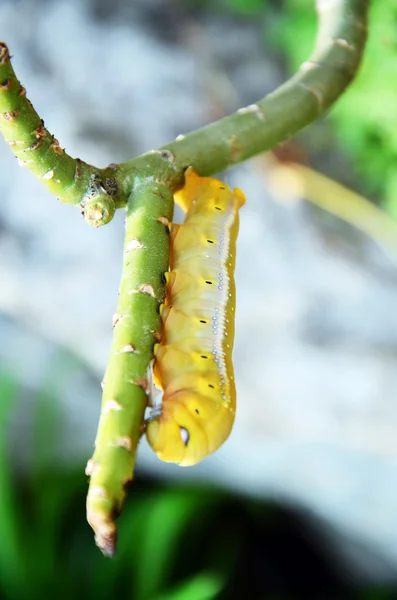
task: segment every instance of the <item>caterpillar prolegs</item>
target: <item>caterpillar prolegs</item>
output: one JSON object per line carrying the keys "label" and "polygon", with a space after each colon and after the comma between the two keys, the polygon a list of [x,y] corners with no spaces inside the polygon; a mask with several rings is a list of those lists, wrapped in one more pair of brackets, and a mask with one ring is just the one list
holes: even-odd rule
{"label": "caterpillar prolegs", "polygon": [[238,211],[246,200],[240,189],[231,190],[218,179],[200,177],[190,167],[185,174],[185,186],[174,198],[187,212],[183,225],[172,225],[170,271],[165,274],[167,285],[166,301],[161,308],[163,327],[161,342],[155,346],[154,380],[163,391],[161,407],[155,407],[146,429],[147,440],[160,459],[184,466],[193,465],[215,451],[229,437],[235,417],[236,396],[232,358],[234,336],[235,292],[234,276],[236,241],[239,225]]}

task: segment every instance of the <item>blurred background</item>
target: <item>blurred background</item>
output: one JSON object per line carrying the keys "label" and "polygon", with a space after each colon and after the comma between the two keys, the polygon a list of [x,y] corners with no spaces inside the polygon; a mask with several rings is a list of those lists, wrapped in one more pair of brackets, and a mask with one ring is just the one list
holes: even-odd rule
{"label": "blurred background", "polygon": [[[228,185],[241,187],[246,195],[237,250],[237,314],[234,358],[238,395],[238,412],[233,434],[221,450],[194,468],[183,469],[160,462],[142,440],[136,474],[119,526],[119,553],[115,560],[104,559],[94,544],[93,535],[85,520],[86,460],[91,456],[100,409],[101,383],[112,336],[111,321],[117,299],[124,231],[122,210],[110,225],[94,231],[85,224],[76,208],[58,203],[29,173],[20,168],[6,144],[0,141],[0,540],[0,599],[75,598],[158,600],[263,599],[387,599],[397,597],[397,267],[397,4],[389,0],[372,2],[370,38],[360,76],[332,111],[274,154],[261,156],[223,174]],[[276,88],[310,55],[316,23],[312,0],[55,0],[0,0],[1,37],[9,45],[15,69],[37,111],[69,153],[99,166],[126,160],[255,101]],[[313,168],[368,198],[372,205],[315,176]],[[320,207],[325,204],[349,223]]]}

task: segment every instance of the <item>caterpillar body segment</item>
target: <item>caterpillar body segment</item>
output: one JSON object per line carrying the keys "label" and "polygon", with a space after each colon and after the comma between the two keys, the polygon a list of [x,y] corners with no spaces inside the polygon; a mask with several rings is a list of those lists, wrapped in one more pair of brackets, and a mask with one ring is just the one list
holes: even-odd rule
{"label": "caterpillar body segment", "polygon": [[246,200],[239,189],[232,191],[218,179],[199,177],[190,167],[186,172],[185,188],[175,196],[175,201],[187,210],[184,224],[170,228],[172,241],[170,272],[166,273],[167,295],[161,314],[163,325],[162,339],[155,349],[155,380],[163,391],[161,409],[149,420],[146,433],[148,441],[161,460],[185,466],[194,465],[213,452],[228,438],[234,422],[236,406],[236,395],[232,359],[234,334],[235,294],[234,275],[236,243],[239,224],[238,211]]}

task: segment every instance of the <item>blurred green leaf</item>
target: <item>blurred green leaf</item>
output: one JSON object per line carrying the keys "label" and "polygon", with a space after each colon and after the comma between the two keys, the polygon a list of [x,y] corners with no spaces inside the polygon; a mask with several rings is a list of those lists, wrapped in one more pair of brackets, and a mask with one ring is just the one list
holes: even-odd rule
{"label": "blurred green leaf", "polygon": [[267,0],[224,0],[227,6],[232,10],[238,13],[248,15],[255,15],[259,13],[267,6]]}
{"label": "blurred green leaf", "polygon": [[8,456],[6,447],[7,429],[10,415],[19,387],[15,378],[8,374],[0,373],[0,494],[0,581],[4,583],[11,593],[20,593],[21,583],[23,579],[23,573],[20,562],[20,534],[18,508],[18,501],[14,491],[11,473],[11,461]]}
{"label": "blurred green leaf", "polygon": [[[382,195],[385,205],[394,216],[397,212],[397,196],[394,183],[397,171],[397,112],[396,91],[397,71],[397,4],[388,0],[378,0],[370,4],[369,36],[363,62],[357,77],[329,114],[335,125],[335,133],[339,146],[354,164],[355,170],[363,179],[367,185],[366,193],[376,193]],[[284,9],[266,39],[287,56],[290,73],[294,73],[299,66],[312,52],[316,29],[316,19],[312,0],[284,0]]]}
{"label": "blurred green leaf", "polygon": [[215,599],[222,589],[224,584],[223,578],[219,575],[207,573],[201,573],[180,585],[173,590],[166,593],[156,598],[156,600],[215,600]]}
{"label": "blurred green leaf", "polygon": [[151,598],[160,591],[169,577],[172,564],[176,559],[177,554],[184,551],[180,546],[180,539],[189,522],[193,520],[195,514],[207,512],[210,504],[215,500],[212,495],[205,496],[186,492],[186,490],[166,489],[149,499],[146,505],[145,533],[142,537],[139,552],[140,567],[135,584],[138,598],[147,599]]}

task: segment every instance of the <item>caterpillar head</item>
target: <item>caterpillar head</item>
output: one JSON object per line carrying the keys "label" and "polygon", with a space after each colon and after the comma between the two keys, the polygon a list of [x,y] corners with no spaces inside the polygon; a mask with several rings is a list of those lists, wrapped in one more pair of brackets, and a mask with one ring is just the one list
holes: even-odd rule
{"label": "caterpillar head", "polygon": [[218,405],[211,400],[189,391],[183,391],[176,394],[174,398],[165,403],[162,413],[148,423],[146,431],[147,440],[160,459],[166,462],[176,463],[182,466],[190,466],[199,462],[214,451],[223,443],[230,433],[231,425],[234,419],[234,414]]}
{"label": "caterpillar head", "polygon": [[243,206],[245,202],[245,197],[243,193],[239,188],[235,188],[233,191],[224,183],[218,179],[210,177],[202,177],[197,174],[192,167],[188,167],[185,173],[185,184],[182,190],[178,191],[174,196],[174,201],[186,211],[191,209],[193,202],[194,206],[194,211],[202,211],[204,206],[209,212],[217,205],[218,210],[226,210],[229,206],[232,200],[237,210]]}

